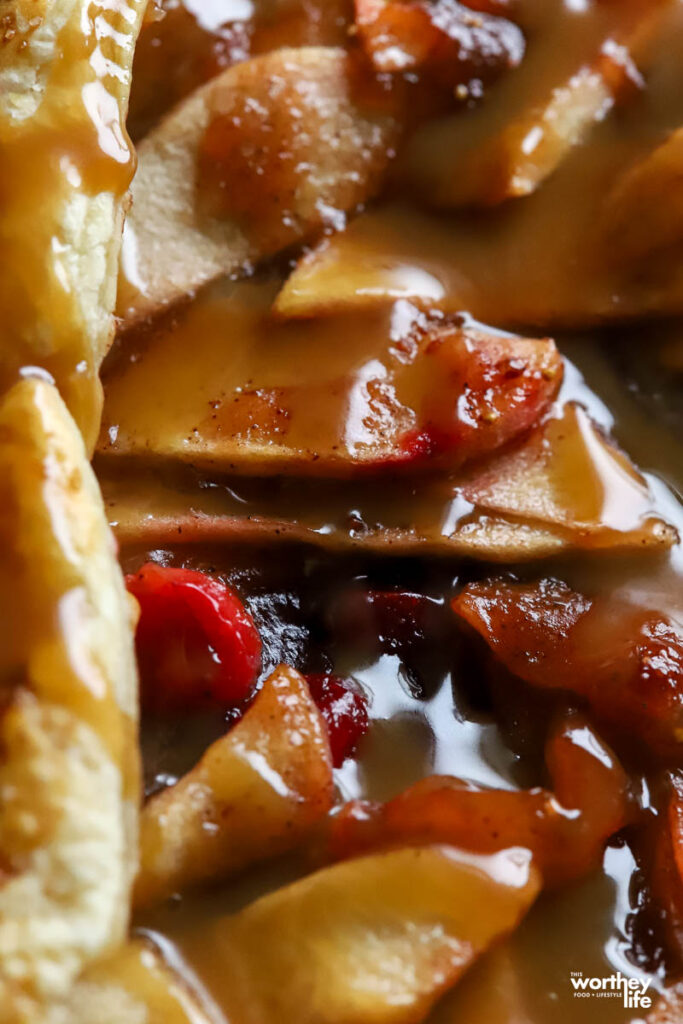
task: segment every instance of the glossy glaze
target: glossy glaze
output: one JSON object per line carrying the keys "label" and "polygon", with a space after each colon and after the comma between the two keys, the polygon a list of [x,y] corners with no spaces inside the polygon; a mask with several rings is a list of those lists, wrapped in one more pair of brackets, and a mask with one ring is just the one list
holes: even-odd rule
{"label": "glossy glaze", "polygon": [[[123,565],[133,569],[147,558],[212,570],[227,578],[245,598],[263,631],[267,669],[284,659],[302,671],[349,673],[371,694],[371,727],[354,758],[334,773],[340,797],[386,799],[434,771],[508,789],[538,784],[541,707],[495,709],[478,661],[455,634],[446,604],[461,584],[501,570],[490,545],[483,562],[458,557],[467,551],[443,544],[477,516],[512,515],[486,491],[485,464],[475,493],[458,477],[339,481],[300,478],[306,457],[340,444],[349,452],[363,439],[367,370],[386,357],[388,346],[427,310],[474,315],[495,330],[513,327],[540,338],[552,327],[681,310],[680,262],[672,261],[669,277],[626,279],[600,246],[602,201],[620,171],[681,121],[681,5],[670,4],[666,31],[638,42],[646,89],[628,72],[631,93],[605,93],[596,121],[537,193],[492,212],[429,212],[426,207],[446,204],[435,178],[485,137],[494,137],[514,109],[521,116],[594,61],[605,39],[613,39],[610,5],[524,1],[519,17],[529,36],[529,63],[497,85],[478,109],[468,96],[450,124],[422,128],[405,150],[385,198],[305,258],[287,282],[290,263],[247,282],[220,282],[152,327],[122,336],[105,372],[107,402],[97,464],[113,522],[124,542]],[[681,441],[627,383],[622,366],[630,351],[658,351],[658,338],[669,330],[669,351],[681,331],[675,321],[665,330],[646,323],[631,331],[590,329],[584,336],[555,335],[566,361],[564,383],[539,449],[564,445],[559,471],[546,473],[543,505],[532,507],[531,462],[524,464],[515,500],[516,536],[530,523],[544,537],[539,564],[518,543],[501,558],[523,580],[555,574],[577,588],[614,595],[679,618],[683,615],[681,545],[644,553],[590,550],[634,532],[654,513],[680,531]],[[662,987],[669,965],[651,909],[638,844],[630,831],[611,840],[600,872],[563,892],[542,896],[520,929],[475,968],[433,1012],[429,1023],[569,1024],[578,1018],[568,972],[599,976],[617,970]],[[221,917],[306,871],[289,859],[208,892],[185,896],[138,917],[138,923],[228,1014],[232,993],[224,991],[219,940],[209,941]],[[419,648],[396,649],[385,636],[368,645],[343,629],[339,602],[358,591],[385,588],[427,595],[442,623],[432,660]],[[144,738],[148,789],[154,791],[178,778],[225,726],[218,715],[189,722],[146,723]],[[585,1000],[579,1010],[587,1024],[631,1022],[633,1016],[614,1000]],[[650,814],[651,767],[630,765],[642,810]],[[611,432],[644,473],[602,448],[600,431]],[[250,447],[228,449],[224,438],[256,434],[266,453],[260,462]],[[265,395],[262,405],[242,417],[244,389]],[[277,446],[288,449],[290,476],[278,476]],[[288,388],[286,412],[267,396]],[[550,32],[546,49],[532,43]]]}

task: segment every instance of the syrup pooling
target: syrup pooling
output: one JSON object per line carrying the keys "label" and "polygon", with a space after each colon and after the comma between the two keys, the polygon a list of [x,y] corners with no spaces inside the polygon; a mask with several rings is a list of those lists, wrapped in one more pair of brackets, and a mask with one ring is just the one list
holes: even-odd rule
{"label": "syrup pooling", "polygon": [[[335,670],[354,675],[373,696],[370,713],[376,716],[368,736],[362,741],[357,756],[337,776],[346,797],[366,795],[385,800],[434,770],[460,774],[485,784],[507,787],[534,784],[518,758],[513,757],[496,723],[473,715],[460,696],[455,698],[456,716],[448,680],[426,702],[408,695],[404,668],[398,655],[380,652],[368,665],[350,652],[334,663]],[[610,870],[557,897],[543,899],[520,932],[505,944],[501,953],[512,965],[513,985],[531,1022],[544,1024],[552,988],[568,1021],[575,1010],[567,979],[577,947],[582,949],[583,969],[601,977],[616,969],[639,975],[638,954],[634,957],[632,924],[626,926],[626,916],[641,913],[628,892],[630,880],[637,878],[638,866],[615,846],[605,858]],[[243,889],[184,899],[181,912],[160,910],[142,921],[174,938],[182,950],[186,948],[188,929],[200,929],[207,918],[255,894],[273,885],[273,873],[265,872]],[[663,595],[678,579],[665,564],[656,569],[603,565],[598,575],[601,587],[641,586],[644,577],[655,590],[659,578]],[[599,397],[587,387],[572,367],[566,378],[563,398],[578,399],[605,428],[614,425]],[[616,1023],[630,1019],[621,1005],[612,1001],[584,1010],[588,1020],[598,1021],[608,1014]],[[460,986],[435,1013],[436,1021],[449,1021],[460,1012]],[[488,981],[477,997],[482,1020],[489,1020],[495,989]],[[627,441],[630,436],[629,405],[622,399],[617,429]],[[615,386],[603,368],[601,376],[591,363],[593,376],[606,391]],[[233,506],[235,513],[250,509],[246,490]],[[462,1000],[467,999],[478,978],[476,971],[462,988]],[[215,564],[217,552],[202,555],[195,548],[200,565]],[[193,548],[179,548],[176,557],[188,559]],[[284,603],[290,609],[307,606],[298,599]],[[204,946],[203,956],[212,960],[216,951]],[[551,929],[558,941],[547,942],[546,929]],[[619,888],[612,880],[618,859]],[[235,498],[239,495],[240,481],[232,481]],[[574,564],[570,570],[580,577],[583,568]],[[566,572],[568,567],[559,562],[557,572]],[[282,884],[282,875],[275,874],[275,884]],[[320,592],[325,593],[325,582],[319,579]],[[274,625],[275,634],[282,632],[282,626]],[[616,526],[624,511],[619,508]],[[293,578],[301,571],[291,570]]]}
{"label": "syrup pooling", "polygon": [[[311,479],[335,444],[353,459],[374,434],[370,391],[388,383],[388,343],[403,356],[415,323],[433,318],[505,337],[462,316],[469,309],[486,323],[542,337],[546,325],[678,308],[677,263],[666,286],[650,280],[624,288],[602,250],[598,206],[628,165],[680,119],[680,67],[657,60],[650,90],[645,80],[660,41],[635,47],[630,32],[642,15],[658,15],[668,4],[485,3],[486,12],[520,19],[529,57],[474,110],[476,87],[461,89],[455,134],[464,147],[479,131],[494,136],[517,113],[502,155],[532,138],[510,195],[536,193],[485,214],[426,214],[417,209],[446,201],[436,189],[404,189],[399,205],[390,194],[303,260],[276,297],[281,277],[213,286],[145,331],[123,336],[105,374],[112,409],[101,438],[98,465],[129,570],[149,559],[221,576],[244,598],[262,632],[265,666],[283,659],[311,678],[354,679],[369,706],[370,728],[334,775],[340,797],[387,801],[436,771],[492,787],[517,800],[531,786],[551,787],[541,757],[554,712],[565,712],[574,695],[525,690],[484,674],[482,657],[449,619],[450,599],[472,580],[498,574],[498,560],[529,585],[550,574],[582,593],[589,577],[603,593],[630,594],[636,607],[670,613],[680,581],[676,529],[682,519],[675,497],[657,476],[640,472],[610,440],[611,428],[645,469],[670,476],[675,459],[665,433],[651,425],[646,435],[629,409],[614,422],[596,393],[604,387],[612,408],[620,382],[602,368],[590,367],[587,386],[567,359],[557,404],[545,404],[512,441],[457,473],[385,473],[383,479],[330,480]],[[655,762],[634,766],[630,746],[619,741],[635,818],[609,845],[600,870],[565,893],[542,897],[522,928],[486,964],[433,1013],[434,1021],[521,1019],[535,1024],[577,1016],[568,976],[580,955],[583,971],[600,976],[616,969],[661,984],[667,965],[666,941],[648,917],[649,864],[638,843],[657,782]],[[225,1014],[247,1016],[268,990],[268,977],[243,1009],[225,967],[226,951],[234,970],[231,912],[269,892],[288,903],[287,883],[311,872],[295,858],[208,892],[197,891],[139,916],[187,977],[199,974]],[[186,772],[231,721],[195,725],[184,721],[163,739],[146,723],[147,772],[156,791]],[[435,434],[402,419],[434,385],[434,377],[416,379],[411,370],[385,405],[389,429],[412,430],[413,454],[433,454]],[[456,192],[462,160],[448,163],[450,146],[419,159],[426,133],[419,132],[396,185],[444,173]],[[608,833],[621,823],[588,785],[590,809]],[[624,1007],[585,1004],[586,1020],[628,1020]],[[583,105],[569,131],[564,116],[579,96]],[[281,990],[300,974],[301,949],[291,942],[298,959]],[[675,50],[676,18],[673,14],[666,43]],[[596,864],[606,836],[602,834],[589,859]],[[377,559],[379,553],[411,553],[412,558]],[[490,415],[498,407],[488,397],[478,408]],[[340,614],[351,603],[362,621]],[[603,343],[595,330],[584,351]],[[473,553],[483,564],[449,557]],[[428,415],[442,426],[443,408]],[[567,797],[568,817],[579,808]]]}

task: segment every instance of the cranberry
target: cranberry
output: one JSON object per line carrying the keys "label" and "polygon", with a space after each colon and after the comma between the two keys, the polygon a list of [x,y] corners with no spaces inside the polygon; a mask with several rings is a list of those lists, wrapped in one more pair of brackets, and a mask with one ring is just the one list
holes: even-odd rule
{"label": "cranberry", "polygon": [[155,711],[194,709],[212,704],[230,707],[245,701],[252,693],[261,665],[261,639],[252,618],[235,593],[222,582],[198,571],[165,567],[149,563],[125,579],[128,589],[140,603],[140,617],[135,638],[144,706]]}
{"label": "cranberry", "polygon": [[351,681],[329,674],[311,674],[306,677],[312,696],[322,715],[327,727],[334,766],[339,767],[354,751],[360,739],[370,726],[366,698]]}

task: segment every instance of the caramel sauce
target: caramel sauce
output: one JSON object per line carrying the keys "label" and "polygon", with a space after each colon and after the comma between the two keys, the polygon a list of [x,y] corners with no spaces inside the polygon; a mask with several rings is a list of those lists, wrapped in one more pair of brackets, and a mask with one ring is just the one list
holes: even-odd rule
{"label": "caramel sauce", "polygon": [[[100,475],[110,507],[110,517],[124,540],[140,532],[162,544],[181,530],[189,541],[208,537],[289,536],[330,546],[380,547],[389,530],[394,551],[407,545],[446,551],[462,531],[465,554],[467,529],[498,515],[532,523],[541,530],[599,530],[625,535],[651,522],[657,511],[646,483],[617,452],[608,450],[585,413],[566,404],[576,400],[603,419],[599,404],[570,367],[556,409],[545,431],[519,448],[519,456],[501,457],[470,473],[385,476],[380,488],[374,478],[345,483],[323,478],[349,474],[343,461],[377,440],[377,399],[367,380],[391,381],[387,367],[396,362],[391,428],[410,428],[422,400],[437,402],[439,379],[417,372],[414,378],[395,356],[421,314],[408,303],[304,322],[272,320],[268,313],[278,278],[234,284],[218,283],[155,330],[125,335],[105,374],[107,401],[99,449]],[[166,386],[153,403],[147,400],[162,376]],[[155,458],[154,478],[146,462]],[[300,473],[322,479],[305,482]]]}
{"label": "caramel sauce", "polygon": [[[576,15],[563,20],[553,4],[546,5],[551,24],[538,25],[556,44],[530,50],[519,69],[503,80],[477,109],[423,128],[404,151],[394,200],[360,216],[341,234],[322,243],[319,251],[304,259],[279,298],[275,308],[284,315],[312,316],[402,297],[453,313],[464,309],[484,322],[504,326],[564,326],[647,315],[679,313],[682,303],[681,260],[673,256],[652,275],[645,268],[626,274],[610,252],[615,243],[605,239],[604,202],[620,172],[662,140],[680,124],[681,66],[676,60],[683,36],[683,15],[678,4],[673,5],[643,56],[647,85],[591,130],[585,145],[575,145],[540,189],[528,197],[482,213],[445,211],[432,214],[415,206],[429,206],[437,192],[436,173],[444,179],[487,139],[495,138],[515,110],[535,111],[535,98],[552,84],[565,82],[571,67],[583,66],[574,49],[586,53],[585,31],[595,48],[591,19],[600,5],[594,6],[586,24]],[[400,202],[401,189],[409,202]],[[414,193],[422,200],[413,205]]]}
{"label": "caramel sauce", "polygon": [[[633,952],[633,925],[641,869],[630,846],[616,840],[606,851],[603,872],[556,895],[544,895],[517,932],[469,973],[431,1014],[430,1024],[460,1021],[523,1020],[532,1024],[546,1024],[549,1012],[561,1022],[576,1020],[577,1006],[570,989],[569,971],[578,969],[598,977],[619,970],[631,976],[648,976]],[[452,774],[483,784],[504,787],[528,786],[537,781],[529,761],[513,753],[496,722],[471,706],[466,674],[445,665],[437,670],[429,690],[418,695],[408,687],[405,668],[399,656],[383,654],[368,659],[350,647],[335,650],[335,670],[354,675],[372,694],[373,725],[356,758],[335,773],[344,800],[361,795],[386,800],[433,771]],[[318,670],[321,647],[315,622],[308,621],[309,603],[356,579],[380,587],[385,583],[424,588],[435,595],[448,590],[455,576],[468,578],[473,568],[455,560],[378,563],[361,556],[316,567],[309,550],[279,548],[278,559],[257,548],[182,547],[167,540],[154,557],[226,573],[256,610],[271,607],[262,586],[277,596],[278,616],[262,629],[267,644],[274,643],[272,660],[284,655],[303,669]],[[138,926],[165,950],[171,960],[209,1000],[221,1002],[210,980],[220,973],[220,953],[206,938],[208,924],[304,873],[292,860],[251,872],[235,884],[193,894],[138,918]],[[565,383],[565,395],[581,401],[603,426],[613,428],[624,445],[678,488],[682,485],[680,447],[640,409],[593,340],[568,339],[562,345],[586,371],[596,390],[589,389],[571,365]],[[648,607],[667,607],[672,614],[683,615],[679,549],[655,564],[620,560],[610,563],[574,559],[545,563],[542,572],[556,573],[576,587],[615,592]],[[581,1018],[592,1024],[605,1019],[625,1024],[633,1018],[617,1000],[587,1001],[580,1006]],[[675,496],[650,476],[667,516],[681,523]],[[167,741],[175,748],[175,771],[180,775],[192,762],[192,753],[186,747],[184,764],[173,732]],[[156,752],[147,769],[163,773],[170,755],[157,740]],[[150,554],[146,549],[126,548],[124,565],[131,570]],[[652,982],[654,992],[664,983],[658,967]],[[523,570],[533,578],[542,570],[536,567]],[[584,500],[580,477],[576,500]],[[394,497],[386,506],[394,509],[399,501]]]}
{"label": "caramel sauce", "polygon": [[[363,443],[363,415],[354,416],[353,399],[374,362],[384,359],[393,324],[432,311],[469,314],[500,329],[515,324],[536,335],[555,325],[681,310],[680,261],[666,283],[621,280],[597,244],[602,200],[618,172],[681,122],[681,5],[671,5],[666,31],[642,42],[641,61],[648,87],[607,98],[618,109],[596,126],[534,194],[495,211],[461,214],[424,211],[436,197],[433,172],[453,162],[576,71],[593,65],[597,41],[612,37],[613,4],[524,1],[517,8],[529,45],[527,60],[475,109],[464,109],[451,123],[424,127],[406,151],[394,184],[398,198],[363,214],[301,265],[279,296],[275,311],[303,318],[278,321],[271,311],[283,278],[275,274],[240,283],[219,282],[150,328],[123,335],[105,370],[106,407],[97,465],[113,525],[124,542],[122,564],[131,571],[147,558],[216,571],[243,594],[263,631],[267,668],[284,659],[303,671],[333,670],[352,675],[371,693],[372,726],[357,755],[335,773],[340,797],[386,799],[431,772],[449,773],[483,784],[515,789],[539,783],[537,760],[520,716],[510,725],[494,716],[479,693],[477,667],[455,657],[456,643],[440,638],[438,665],[418,684],[399,652],[360,650],[352,636],[331,642],[332,597],[345,587],[399,587],[426,594],[441,608],[459,582],[501,571],[498,566],[455,558],[437,544],[481,512],[460,485],[447,477],[340,481],[277,476],[271,449],[282,442],[305,458],[314,435],[317,448]],[[638,854],[627,834],[610,841],[601,872],[561,893],[543,895],[520,928],[467,975],[430,1015],[430,1024],[520,1024],[630,1022],[634,1016],[615,999],[574,1000],[569,973],[650,977],[653,992],[663,987],[667,967],[656,930],[650,934]],[[601,521],[607,533],[622,536],[657,515],[682,531],[683,519],[677,495],[683,486],[681,442],[629,390],[616,356],[625,337],[595,329],[583,337],[556,335],[565,359],[565,380],[537,454],[564,443],[561,470],[548,469],[545,506],[524,512],[553,532]],[[301,864],[288,859],[206,892],[192,893],[138,917],[135,926],[158,943],[168,961],[203,992],[219,1020],[228,1019],[231,994],[221,993],[221,948],[208,937],[217,919],[305,873]],[[682,618],[681,551],[679,544],[646,557],[546,552],[542,563],[505,565],[523,580],[556,574],[578,590],[607,593]],[[217,721],[147,726],[143,738],[149,789],[165,785],[186,771],[223,724]],[[422,557],[379,559],[367,537],[390,530],[419,533],[435,546]],[[271,462],[253,463],[220,447],[228,436],[262,443]],[[600,444],[600,430],[611,431],[644,472]],[[657,330],[646,322],[637,343],[652,353]],[[633,771],[642,806],[649,807],[648,779]],[[525,481],[539,463],[531,461],[519,471]]]}
{"label": "caramel sauce", "polygon": [[[561,365],[552,343],[520,340],[512,352],[499,348],[500,336],[467,323],[430,319],[406,302],[385,309],[303,323],[274,320],[268,315],[280,278],[260,282],[218,283],[151,335],[145,330],[126,338],[120,359],[107,374],[107,406],[98,451],[103,455],[153,455],[250,475],[278,472],[337,477],[387,469],[431,465],[430,443],[440,465],[450,468],[487,453],[519,435],[548,407],[561,382]],[[169,384],[153,405],[142,400],[160,373]],[[194,353],[192,374],[188,374],[186,352],[190,344]],[[466,380],[474,362],[476,375]]]}

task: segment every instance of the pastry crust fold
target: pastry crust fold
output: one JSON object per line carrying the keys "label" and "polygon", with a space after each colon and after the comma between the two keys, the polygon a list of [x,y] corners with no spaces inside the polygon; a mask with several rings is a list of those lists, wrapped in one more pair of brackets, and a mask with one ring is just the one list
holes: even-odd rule
{"label": "pastry crust fold", "polygon": [[112,339],[118,256],[127,191],[134,169],[134,154],[124,129],[135,41],[145,4],[143,0],[9,0],[3,4],[0,44],[0,380],[2,391],[13,384],[21,367],[38,365],[51,373],[90,447],[98,429],[102,400],[98,369]]}
{"label": "pastry crust fold", "polygon": [[124,940],[128,923],[131,881],[136,868],[139,773],[136,734],[136,673],[132,629],[133,607],[123,582],[99,492],[81,436],[53,385],[31,377],[16,384],[0,403],[0,840],[0,1022],[39,1020],[39,1005],[64,995],[84,965]]}

